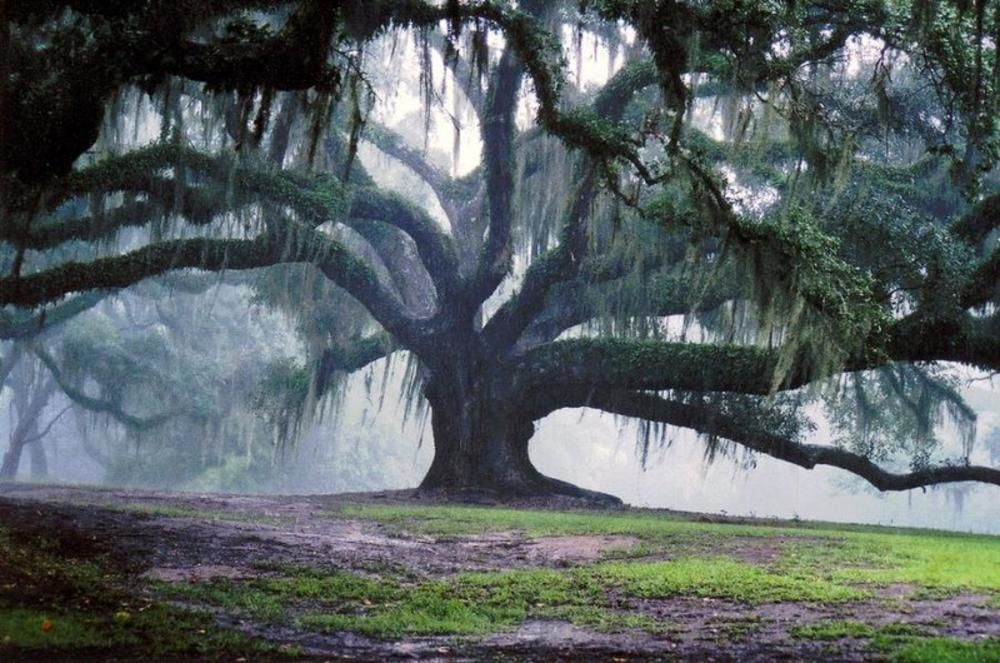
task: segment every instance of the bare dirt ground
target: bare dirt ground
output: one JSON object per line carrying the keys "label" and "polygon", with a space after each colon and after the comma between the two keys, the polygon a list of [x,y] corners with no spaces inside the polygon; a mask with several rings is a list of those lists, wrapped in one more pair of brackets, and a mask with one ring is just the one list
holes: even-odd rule
{"label": "bare dirt ground", "polygon": [[[418,577],[434,578],[471,570],[490,571],[538,567],[561,568],[593,562],[614,551],[631,549],[638,541],[629,536],[573,536],[530,538],[515,532],[441,538],[401,534],[372,521],[328,517],[331,510],[347,504],[405,501],[402,493],[358,496],[248,497],[9,484],[0,486],[0,527],[16,532],[41,533],[68,543],[85,542],[117,560],[141,592],[149,579],[169,582],[254,577],[262,564],[289,564],[345,570],[392,566]],[[829,643],[791,637],[789,627],[833,619],[852,620],[875,625],[899,622],[934,625],[938,635],[973,639],[1000,636],[1000,613],[987,595],[968,593],[934,599],[898,601],[913,594],[914,587],[895,585],[882,588],[878,600],[838,604],[778,603],[753,606],[715,599],[622,600],[619,609],[668,620],[678,628],[663,636],[637,632],[606,633],[555,620],[529,620],[514,629],[487,636],[409,637],[390,642],[349,633],[326,634],[255,622],[237,614],[217,613],[218,623],[271,642],[300,646],[304,658],[419,659],[618,660],[633,658],[703,660],[862,660],[871,657],[860,642],[846,637]],[[773,560],[782,543],[781,538],[759,538],[719,552],[757,563]],[[739,630],[741,621],[754,628]]]}

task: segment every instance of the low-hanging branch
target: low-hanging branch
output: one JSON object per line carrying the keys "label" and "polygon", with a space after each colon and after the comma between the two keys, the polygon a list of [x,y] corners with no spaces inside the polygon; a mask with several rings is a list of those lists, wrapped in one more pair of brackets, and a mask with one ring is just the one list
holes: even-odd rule
{"label": "low-hanging branch", "polygon": [[692,430],[704,435],[723,438],[757,452],[809,469],[819,465],[826,465],[846,470],[864,479],[880,490],[900,491],[946,483],[972,481],[1000,485],[1000,469],[983,466],[965,465],[946,465],[919,469],[904,473],[895,473],[883,469],[864,456],[840,448],[802,443],[755,428],[743,419],[737,420],[726,415],[718,408],[706,403],[683,403],[653,394],[598,389],[571,394],[566,392],[547,407],[591,407],[614,414],[657,422]]}

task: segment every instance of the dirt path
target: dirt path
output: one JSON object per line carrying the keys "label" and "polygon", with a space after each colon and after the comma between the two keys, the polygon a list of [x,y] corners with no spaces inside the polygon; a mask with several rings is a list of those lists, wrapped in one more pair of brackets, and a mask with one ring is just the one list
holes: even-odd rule
{"label": "dirt path", "polygon": [[[374,568],[391,568],[416,578],[439,578],[470,570],[493,571],[527,568],[563,568],[586,564],[633,548],[640,542],[631,536],[569,536],[529,538],[515,531],[445,538],[400,534],[372,521],[330,517],[330,511],[352,502],[385,503],[397,497],[244,497],[39,486],[4,485],[0,487],[0,526],[12,532],[43,534],[68,546],[86,545],[116,560],[131,578],[136,592],[146,592],[150,580],[170,582],[254,578],[266,564],[364,572]],[[675,626],[667,633],[652,634],[639,631],[603,632],[557,620],[531,619],[510,630],[487,636],[409,637],[388,641],[349,633],[324,633],[256,621],[238,613],[218,611],[218,623],[273,642],[297,645],[306,658],[351,657],[372,660],[391,658],[517,658],[522,660],[652,658],[703,660],[760,660],[793,659],[858,660],[870,657],[862,640],[845,638],[828,641],[792,638],[790,627],[845,619],[875,625],[904,622],[932,627],[937,635],[976,639],[1000,636],[1000,612],[989,596],[972,593],[922,600],[908,600],[914,587],[883,587],[880,599],[829,605],[802,603],[775,603],[752,606],[716,599],[622,599],[619,610],[668,621]],[[784,542],[779,538],[759,538],[719,551],[755,563],[772,560]]]}

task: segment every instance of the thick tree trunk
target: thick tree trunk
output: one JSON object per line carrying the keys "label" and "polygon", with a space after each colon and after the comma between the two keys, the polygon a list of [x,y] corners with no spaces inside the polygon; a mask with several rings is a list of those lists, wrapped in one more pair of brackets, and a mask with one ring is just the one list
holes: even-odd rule
{"label": "thick tree trunk", "polygon": [[462,370],[463,362],[453,362],[447,375],[437,374],[429,381],[425,393],[432,410],[431,416],[435,450],[433,462],[419,489],[423,493],[439,493],[465,499],[483,497],[500,500],[534,497],[565,496],[600,505],[620,505],[621,501],[613,496],[580,488],[569,483],[545,476],[536,469],[529,458],[528,445],[534,430],[534,424],[530,417],[518,412],[510,391],[497,384],[499,380],[486,369],[475,371]]}

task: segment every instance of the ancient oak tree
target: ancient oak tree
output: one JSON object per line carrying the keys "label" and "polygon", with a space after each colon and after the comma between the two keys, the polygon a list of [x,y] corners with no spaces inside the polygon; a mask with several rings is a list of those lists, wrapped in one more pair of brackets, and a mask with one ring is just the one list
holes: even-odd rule
{"label": "ancient oak tree", "polygon": [[[882,490],[897,490],[955,481],[1000,482],[1000,471],[957,457],[945,463],[931,456],[934,425],[946,410],[968,424],[969,410],[930,362],[957,362],[990,372],[1000,369],[998,294],[1000,198],[996,188],[999,6],[995,2],[842,0],[786,2],[590,0],[551,2],[486,0],[134,2],[8,0],[0,5],[0,240],[4,243],[0,293],[6,338],[86,293],[107,294],[178,269],[235,272],[298,265],[351,296],[340,315],[366,318],[349,333],[326,334],[310,361],[311,396],[319,398],[337,373],[351,372],[393,352],[411,352],[433,425],[434,459],[421,489],[515,495],[564,494],[612,500],[539,474],[527,454],[536,421],[559,408],[590,407],[660,425],[694,429],[714,448],[734,444],[808,468],[824,463],[858,474]],[[852,408],[838,420],[852,431],[833,445],[810,444],[801,402],[829,392],[853,393]],[[432,157],[426,145],[432,117],[450,117],[457,133],[479,132],[482,158],[470,171]],[[422,142],[379,120],[409,70],[425,125]],[[406,167],[429,197],[426,206],[379,183],[364,149]],[[583,82],[584,41],[603,54],[606,72]],[[884,468],[887,447],[910,462],[907,472]],[[891,420],[876,415],[893,407],[910,414]],[[288,299],[316,307],[304,290]]]}

